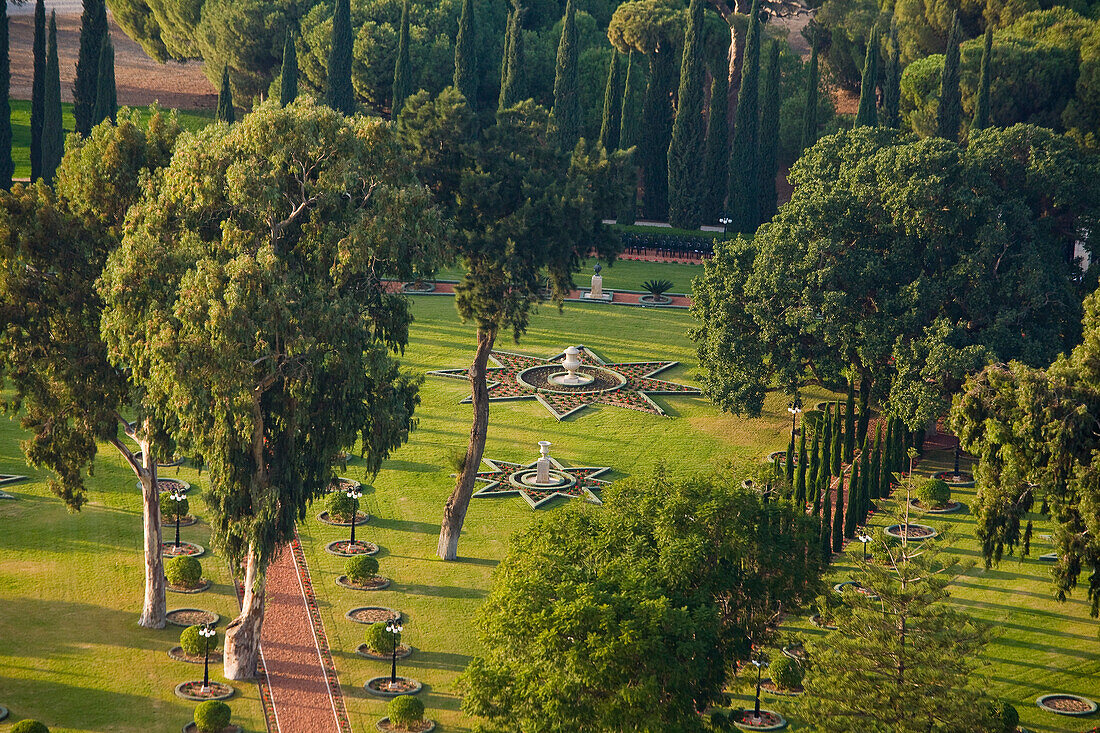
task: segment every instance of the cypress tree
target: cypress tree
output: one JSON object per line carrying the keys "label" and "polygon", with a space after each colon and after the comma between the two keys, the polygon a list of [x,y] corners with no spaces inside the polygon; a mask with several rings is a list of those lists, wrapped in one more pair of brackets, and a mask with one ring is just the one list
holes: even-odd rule
{"label": "cypress tree", "polygon": [[821,472],[827,475],[832,475],[832,470],[833,463],[832,458],[833,432],[834,423],[831,406],[827,406],[824,422],[822,441],[822,453]]}
{"label": "cypress tree", "polygon": [[504,58],[502,64],[501,88],[498,100],[498,111],[505,110],[527,98],[524,72],[525,64],[522,25],[522,8],[515,8],[509,14],[508,28],[505,40]]}
{"label": "cypress tree", "polygon": [[677,108],[670,145],[667,151],[667,168],[669,199],[669,221],[674,228],[697,229],[702,223],[705,191],[698,183],[698,176],[703,167],[705,147],[705,128],[703,116],[703,84],[704,80],[703,47],[703,0],[691,0],[683,47]]}
{"label": "cypress tree", "polygon": [[649,63],[648,82],[642,108],[638,146],[638,153],[644,184],[642,189],[644,193],[641,209],[644,217],[653,220],[666,220],[668,215],[668,171],[667,154],[671,139],[671,129],[673,117],[672,99],[676,93],[677,67],[671,48],[660,47],[646,56]]}
{"label": "cypress tree", "polygon": [[[639,101],[642,93],[642,74],[640,66],[635,62],[635,51],[628,53],[620,121],[619,149],[627,151],[638,144],[639,115],[640,109]],[[629,226],[635,222],[637,206],[637,164],[633,161],[623,170],[626,178],[624,182],[625,194],[622,199],[622,208],[617,217],[617,223]],[[636,151],[634,157],[638,158]]]}
{"label": "cypress tree", "polygon": [[42,137],[41,178],[47,183],[52,183],[56,170],[60,163],[64,150],[64,132],[62,124],[62,115],[60,89],[60,79],[56,32],[56,12],[51,10],[49,26],[44,86],[44,107]]}
{"label": "cypress tree", "polygon": [[885,126],[896,129],[900,129],[900,84],[902,71],[900,57],[900,49],[897,36],[896,26],[892,26],[885,70],[885,77],[882,84],[883,100],[883,110],[882,121]]}
{"label": "cypress tree", "polygon": [[785,463],[784,467],[787,480],[793,486],[795,463],[795,452],[794,435],[792,434],[790,438],[785,457]]}
{"label": "cypress tree", "polygon": [[794,484],[796,504],[804,509],[807,493],[807,465],[808,459],[806,447],[806,431],[804,426],[800,436],[798,458],[798,462],[796,466],[796,475]]}
{"label": "cypress tree", "polygon": [[861,461],[853,462],[845,512],[843,533],[845,538],[852,539],[855,532],[861,497],[861,476],[865,477],[865,470],[861,475],[860,468]]}
{"label": "cypress tree", "polygon": [[872,505],[872,495],[876,478],[873,474],[870,457],[871,450],[869,446],[865,446],[866,450],[862,451],[868,455],[861,455],[861,481],[859,499],[859,516],[856,524],[865,524]]}
{"label": "cypress tree", "polygon": [[937,136],[954,141],[958,140],[961,117],[961,96],[959,74],[961,38],[957,10],[953,15],[945,52],[945,58],[941,81],[939,104],[937,111]]}
{"label": "cypress tree", "polygon": [[397,55],[392,91],[391,110],[391,118],[396,118],[400,111],[406,98],[412,93],[412,83],[409,44],[409,13],[408,0],[404,0],[402,7]]}
{"label": "cypress tree", "polygon": [[840,405],[838,401],[835,414],[834,423],[832,434],[831,458],[832,462],[831,467],[831,474],[837,476],[841,475],[842,454],[843,446],[843,424]]}
{"label": "cypress tree", "polygon": [[44,101],[46,62],[46,30],[44,0],[36,0],[34,19],[32,96],[30,122],[30,150],[31,180],[35,182],[41,175],[42,163],[42,135],[44,115]]}
{"label": "cypress tree", "polygon": [[729,184],[729,159],[730,155],[728,117],[728,74],[721,71],[712,77],[704,166],[704,178],[705,200],[703,206],[705,220],[714,223],[725,214],[726,196]]}
{"label": "cypress tree", "polygon": [[221,87],[219,93],[218,102],[216,112],[216,119],[231,124],[235,123],[235,112],[231,89],[230,78],[227,66],[224,66]]}
{"label": "cypress tree", "polygon": [[866,53],[862,76],[859,107],[852,127],[867,126],[874,126],[878,125],[877,106],[877,84],[879,35],[876,27],[872,27],[867,43]]}
{"label": "cypress tree", "polygon": [[350,15],[350,0],[336,0],[333,18],[332,33],[332,42],[328,59],[326,87],[326,102],[329,107],[346,115],[354,114],[356,106],[351,76],[353,45],[353,36]]}
{"label": "cypress tree", "polygon": [[844,461],[850,463],[853,459],[856,440],[855,401],[854,383],[854,379],[848,379],[848,386],[847,397],[845,402],[843,449]]}
{"label": "cypress tree", "polygon": [[607,82],[605,88],[601,126],[598,139],[600,147],[607,151],[612,151],[618,148],[619,134],[620,111],[618,102],[622,98],[621,89],[619,54],[612,48],[609,65]]}
{"label": "cypress tree", "polygon": [[883,437],[880,423],[876,428],[874,447],[871,453],[870,461],[868,469],[869,473],[868,477],[869,481],[868,502],[872,502],[888,495],[888,487],[883,482],[882,449]]}
{"label": "cypress tree", "polygon": [[114,69],[114,53],[113,44],[108,32],[101,45],[101,53],[95,110],[92,123],[97,124],[108,118],[113,125],[116,121],[117,109],[117,92]]}
{"label": "cypress tree", "polygon": [[806,499],[809,501],[813,499],[812,495],[816,492],[818,481],[818,477],[821,470],[821,445],[822,429],[819,425],[815,430],[815,432],[810,454],[810,459]]}
{"label": "cypress tree", "polygon": [[[844,537],[845,508],[844,503],[844,477],[842,473],[838,478],[835,507],[832,528],[832,546],[833,552],[839,553],[842,549]],[[851,493],[851,485],[848,492]]]}
{"label": "cypress tree", "polygon": [[990,89],[991,61],[993,30],[991,23],[987,28],[984,37],[983,51],[981,59],[979,83],[973,123],[970,129],[975,130],[985,129],[990,126]]}
{"label": "cypress tree", "polygon": [[807,77],[807,83],[804,98],[804,112],[803,125],[800,150],[805,150],[816,143],[818,131],[817,113],[818,109],[818,95],[820,83],[818,53],[816,41],[812,46]]}
{"label": "cypress tree", "polygon": [[777,211],[777,199],[776,179],[778,172],[778,155],[781,95],[780,43],[773,41],[770,46],[763,87],[759,145],[760,173],[760,196],[759,217],[761,222],[770,221]]}
{"label": "cypress tree", "polygon": [[14,171],[14,164],[12,154],[13,131],[11,126],[10,89],[9,23],[7,12],[7,4],[5,0],[4,6],[0,11],[0,189],[7,190],[11,188]]}
{"label": "cypress tree", "polygon": [[831,525],[831,516],[832,510],[830,494],[826,490],[824,500],[824,509],[821,515],[820,533],[823,562],[828,563],[831,561],[833,547]]}
{"label": "cypress tree", "polygon": [[571,151],[580,137],[580,108],[578,76],[579,42],[576,25],[574,0],[567,0],[562,30],[557,51],[554,90],[554,100],[549,122],[552,135],[562,149]]}
{"label": "cypress tree", "polygon": [[866,441],[870,415],[870,401],[871,383],[870,379],[865,376],[861,376],[860,381],[860,404],[856,432],[856,445],[864,445]]}
{"label": "cypress tree", "polygon": [[298,76],[299,70],[297,60],[295,43],[292,30],[288,29],[284,43],[284,49],[282,59],[280,95],[280,104],[284,107],[293,102],[298,97]]}
{"label": "cypress tree", "polygon": [[79,49],[73,88],[73,112],[76,131],[83,136],[87,136],[95,122],[93,118],[95,111],[101,48],[108,29],[105,0],[83,0],[83,8],[79,44]]}
{"label": "cypress tree", "polygon": [[754,232],[759,222],[759,183],[760,177],[758,139],[759,111],[758,88],[760,61],[760,35],[759,0],[753,0],[745,46],[745,52],[735,120],[735,125],[730,164],[730,180],[729,203],[732,230],[744,233]]}

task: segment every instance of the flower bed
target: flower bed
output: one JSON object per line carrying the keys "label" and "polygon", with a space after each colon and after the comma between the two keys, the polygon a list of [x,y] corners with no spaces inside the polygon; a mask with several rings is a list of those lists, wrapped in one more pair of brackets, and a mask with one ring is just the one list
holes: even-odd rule
{"label": "flower bed", "polygon": [[205,548],[194,543],[186,542],[182,542],[177,546],[172,542],[162,542],[162,555],[167,558],[183,556],[197,557],[202,556],[205,552]]}
{"label": "flower bed", "polygon": [[398,726],[391,723],[389,717],[384,717],[377,722],[376,726],[378,730],[390,733],[428,733],[434,730],[437,724],[434,721],[426,719],[421,721],[411,727],[407,726]]}
{"label": "flower bed", "polygon": [[337,585],[349,589],[366,591],[381,590],[387,588],[390,584],[390,580],[381,576],[376,576],[365,584],[361,585],[353,582],[345,575],[341,575],[336,580]]}
{"label": "flower bed", "polygon": [[198,586],[191,587],[177,586],[167,583],[166,586],[167,590],[172,592],[188,594],[194,594],[203,592],[209,589],[212,585],[212,583],[209,579],[203,578]]}
{"label": "flower bed", "polygon": [[963,506],[960,502],[954,501],[950,501],[945,505],[941,507],[925,507],[919,500],[914,498],[910,502],[911,506],[919,510],[932,514],[943,514],[952,513],[960,510]]}
{"label": "flower bed", "polygon": [[347,540],[339,540],[327,544],[325,550],[330,554],[342,557],[351,557],[359,555],[376,555],[380,548],[374,543],[357,540],[354,544]]}
{"label": "flower bed", "polygon": [[345,492],[354,489],[360,489],[361,485],[360,482],[344,477],[337,477],[328,485],[328,493],[338,490]]}
{"label": "flower bed", "polygon": [[[176,520],[174,516],[167,516],[162,513],[161,518],[162,527],[169,529],[175,528]],[[180,527],[186,527],[194,525],[197,521],[197,518],[189,514],[181,516],[179,524]]]}
{"label": "flower bed", "polygon": [[180,683],[175,689],[175,694],[179,697],[190,701],[223,700],[232,697],[235,692],[234,688],[224,683],[211,681],[208,688],[205,692],[202,690],[203,684],[201,680]]}
{"label": "flower bed", "polygon": [[[242,733],[243,729],[239,725],[232,724],[222,729],[221,733]],[[198,733],[197,725],[192,721],[182,728],[182,733]]]}
{"label": "flower bed", "polygon": [[[158,492],[181,493],[185,494],[191,489],[191,485],[187,482],[180,479],[172,479],[158,478],[157,485]],[[139,489],[142,487],[139,480],[135,485]]]}
{"label": "flower bed", "polygon": [[1088,715],[1096,712],[1098,708],[1097,703],[1087,698],[1067,693],[1057,693],[1040,696],[1035,703],[1043,710],[1061,715],[1078,716]]}
{"label": "flower bed", "polygon": [[181,608],[168,611],[166,615],[166,622],[176,626],[187,627],[196,625],[217,624],[220,619],[219,614],[209,611],[191,608]]}
{"label": "flower bed", "polygon": [[[329,511],[322,511],[318,516],[319,521],[332,526],[351,527],[351,522],[338,521],[330,517]],[[356,515],[355,525],[359,526],[367,523],[371,518],[369,514],[359,511]]]}
{"label": "flower bed", "polygon": [[[392,653],[380,654],[373,651],[365,643],[359,645],[356,650],[356,654],[369,659],[381,661],[389,661],[393,658]],[[411,655],[413,651],[412,647],[401,643],[397,648],[397,659],[404,659]]]}
{"label": "flower bed", "polygon": [[405,694],[418,694],[422,689],[422,684],[417,680],[397,675],[395,685],[391,685],[391,677],[387,675],[373,678],[364,683],[364,687],[367,692],[379,697],[390,698]]}
{"label": "flower bed", "polygon": [[803,694],[804,688],[800,685],[794,688],[789,689],[783,688],[779,688],[772,680],[768,679],[761,682],[761,689],[773,694],[784,696],[798,696]]}
{"label": "flower bed", "polygon": [[747,730],[766,731],[778,730],[787,726],[787,720],[777,712],[761,709],[759,718],[754,717],[754,710],[746,710],[734,711],[729,718],[736,726]]}
{"label": "flower bed", "polygon": [[350,609],[345,615],[349,620],[357,623],[370,625],[369,624],[388,621],[395,618],[400,619],[402,615],[397,611],[388,607],[367,606]]}
{"label": "flower bed", "polygon": [[897,524],[888,526],[883,531],[885,535],[894,539],[902,539],[904,533],[906,539],[913,541],[922,541],[936,537],[938,533],[935,529],[929,526],[920,524],[910,523],[904,526]]}
{"label": "flower bed", "polygon": [[939,472],[933,475],[933,478],[943,480],[952,487],[963,488],[967,488],[975,486],[975,480],[972,474],[961,470],[957,475],[953,470],[948,470]]}
{"label": "flower bed", "polygon": [[[177,645],[168,651],[168,655],[173,659],[177,661],[196,664],[203,664],[205,660],[204,655],[198,655],[194,656],[186,654],[181,646]],[[209,656],[210,663],[220,663],[222,659],[222,655],[221,651],[212,649]]]}

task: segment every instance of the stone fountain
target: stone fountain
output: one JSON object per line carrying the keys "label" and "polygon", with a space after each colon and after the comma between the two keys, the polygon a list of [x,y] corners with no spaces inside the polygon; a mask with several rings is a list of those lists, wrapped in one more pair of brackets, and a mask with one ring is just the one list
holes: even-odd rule
{"label": "stone fountain", "polygon": [[563,386],[582,386],[590,384],[594,379],[593,375],[585,373],[579,371],[583,364],[579,357],[581,352],[576,346],[571,346],[565,349],[561,366],[567,371],[553,374],[549,377],[549,381],[555,384]]}

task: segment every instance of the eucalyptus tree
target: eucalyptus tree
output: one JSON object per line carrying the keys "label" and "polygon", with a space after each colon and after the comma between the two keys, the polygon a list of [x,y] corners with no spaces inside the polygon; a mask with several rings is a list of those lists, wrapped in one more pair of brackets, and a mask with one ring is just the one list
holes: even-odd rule
{"label": "eucalyptus tree", "polygon": [[331,484],[335,455],[359,445],[368,473],[376,473],[387,456],[408,438],[420,380],[402,372],[392,354],[406,345],[410,315],[407,299],[386,289],[382,279],[412,278],[414,263],[436,259],[442,224],[429,195],[405,164],[387,123],[346,117],[303,96],[285,108],[270,100],[233,126],[216,125],[178,139],[174,157],[158,183],[132,209],[123,243],[110,257],[99,288],[106,302],[103,321],[111,361],[130,365],[156,415],[163,417],[181,448],[201,454],[210,468],[209,510],[213,544],[245,572],[242,611],[226,628],[224,670],[230,680],[254,676],[263,621],[266,568],[291,538],[310,505]]}

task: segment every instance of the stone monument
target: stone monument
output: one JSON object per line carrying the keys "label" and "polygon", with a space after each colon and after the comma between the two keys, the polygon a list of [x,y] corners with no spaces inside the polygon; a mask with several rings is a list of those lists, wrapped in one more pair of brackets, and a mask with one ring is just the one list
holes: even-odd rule
{"label": "stone monument", "polygon": [[536,484],[541,484],[545,485],[550,483],[550,471],[551,465],[548,452],[551,445],[551,441],[538,441],[540,452],[540,457],[537,461],[536,466]]}
{"label": "stone monument", "polygon": [[598,300],[608,302],[612,301],[613,295],[612,291],[605,293],[602,288],[602,277],[600,273],[603,267],[597,262],[594,267],[594,273],[591,279],[591,285],[590,290],[582,294],[583,299]]}

